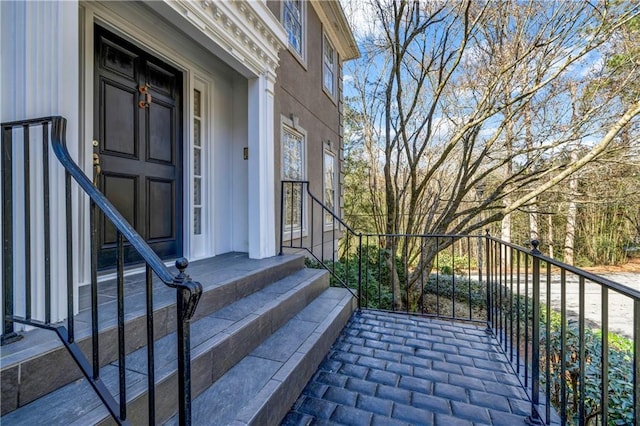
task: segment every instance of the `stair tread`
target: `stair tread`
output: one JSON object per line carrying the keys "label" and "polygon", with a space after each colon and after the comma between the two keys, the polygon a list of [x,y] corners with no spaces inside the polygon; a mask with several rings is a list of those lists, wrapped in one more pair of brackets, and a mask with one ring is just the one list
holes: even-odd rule
{"label": "stair tread", "polygon": [[[326,273],[325,271],[302,268],[260,290],[198,320],[191,323],[191,348],[192,360],[213,348],[242,328],[250,325],[252,321],[259,321],[261,315],[288,298],[294,297]],[[12,424],[33,424],[45,418],[49,425],[85,424],[93,424],[109,414],[85,379],[79,379],[2,417],[2,420]],[[175,331],[155,341],[154,350],[156,383],[177,371],[176,340]],[[127,355],[125,362],[127,370],[127,396],[130,398],[146,391],[147,387],[146,371],[147,357],[147,348],[143,347]],[[101,369],[101,377],[116,400],[118,392],[118,377],[117,360]],[[72,406],[60,406],[60,400],[73,401]]]}
{"label": "stair tread", "polygon": [[[319,296],[211,386],[193,400],[192,418],[193,424],[226,425],[234,421],[245,422],[241,417],[251,416],[253,407],[264,404],[264,399],[273,394],[276,387],[282,384],[286,376],[320,337],[326,326],[338,316],[340,309],[351,300],[351,295],[347,290],[336,288],[328,288]],[[177,425],[177,417],[173,417],[165,425]]]}
{"label": "stair tread", "polygon": [[[258,260],[249,259],[245,253],[227,253],[216,257],[192,262],[187,270],[191,278],[203,284],[203,294],[216,289],[223,288],[241,280],[250,278],[261,272],[294,260],[300,256],[286,255]],[[0,358],[3,370],[33,357],[61,348],[62,344],[56,335],[48,330],[34,329],[23,333],[24,339],[0,348]],[[144,272],[125,277],[125,321],[146,315],[145,282]],[[114,280],[99,283],[99,329],[103,329],[116,326],[117,310]],[[154,311],[175,304],[175,290],[165,285],[154,274]],[[74,316],[76,340],[89,336],[91,328],[91,313],[86,308]],[[195,314],[200,312],[200,306]],[[230,292],[236,291],[230,288]]]}

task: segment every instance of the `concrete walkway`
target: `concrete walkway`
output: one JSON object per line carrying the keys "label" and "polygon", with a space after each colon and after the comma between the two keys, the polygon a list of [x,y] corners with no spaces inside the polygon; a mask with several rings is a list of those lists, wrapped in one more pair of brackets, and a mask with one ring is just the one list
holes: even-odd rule
{"label": "concrete walkway", "polygon": [[355,313],[282,424],[287,426],[340,424],[351,425],[442,425],[448,426],[485,424],[510,426],[525,425],[525,419],[530,413],[531,405],[517,378],[508,365],[495,340],[486,334],[482,326],[372,311]]}

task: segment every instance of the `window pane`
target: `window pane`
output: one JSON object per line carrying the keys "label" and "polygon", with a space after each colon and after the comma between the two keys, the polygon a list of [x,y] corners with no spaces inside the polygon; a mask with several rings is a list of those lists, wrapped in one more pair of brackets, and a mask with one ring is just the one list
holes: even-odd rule
{"label": "window pane", "polygon": [[335,95],[334,88],[335,64],[335,50],[326,36],[323,36],[323,83],[328,92]]}
{"label": "window pane", "polygon": [[194,175],[199,176],[201,175],[201,150],[196,148],[195,150],[194,148]]}
{"label": "window pane", "polygon": [[198,117],[201,117],[201,94],[199,90],[194,90],[194,115]]}
{"label": "window pane", "polygon": [[301,136],[293,134],[285,130],[283,134],[283,178],[286,180],[303,180],[303,140]]}
{"label": "window pane", "polygon": [[[335,193],[336,195],[335,186],[335,157],[325,151],[324,158],[324,203],[329,210],[335,214]],[[333,224],[333,217],[330,213],[325,213],[325,224]]]}
{"label": "window pane", "polygon": [[200,205],[201,203],[201,179],[199,178],[195,178],[194,181],[194,204],[196,205]]}
{"label": "window pane", "polygon": [[199,207],[194,209],[194,234],[199,236],[202,232],[202,221],[201,214],[202,216],[201,207],[200,209]]}
{"label": "window pane", "polygon": [[194,119],[194,145],[197,146],[201,146],[201,128],[200,124],[201,124],[199,119]]}

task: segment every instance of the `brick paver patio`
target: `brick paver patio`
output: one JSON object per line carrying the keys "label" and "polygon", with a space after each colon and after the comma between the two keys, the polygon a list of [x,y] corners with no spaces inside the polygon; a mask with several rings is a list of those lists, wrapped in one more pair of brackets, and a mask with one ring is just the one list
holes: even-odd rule
{"label": "brick paver patio", "polygon": [[282,424],[287,426],[336,424],[355,425],[439,425],[448,426],[482,424],[513,426],[526,424],[525,420],[530,413],[530,402],[494,338],[486,334],[483,326],[371,311],[364,311],[353,316]]}

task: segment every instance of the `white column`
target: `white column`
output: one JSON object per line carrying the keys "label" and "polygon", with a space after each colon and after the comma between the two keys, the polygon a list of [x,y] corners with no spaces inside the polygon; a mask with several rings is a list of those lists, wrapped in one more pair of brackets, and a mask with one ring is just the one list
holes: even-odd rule
{"label": "white column", "polygon": [[[53,115],[61,115],[68,119],[67,139],[71,155],[77,158],[77,151],[79,116],[79,72],[78,3],[74,1],[62,2],[11,2],[0,2],[0,82],[2,89],[0,109],[0,121],[18,120]],[[58,162],[51,158],[50,165],[53,177],[50,182],[51,243],[52,320],[64,319],[66,312],[66,233],[64,203],[64,173]],[[30,255],[32,267],[33,297],[34,303],[33,307],[34,317],[40,319],[44,311],[44,291],[41,284],[44,280],[43,259],[43,231],[42,198],[34,196],[31,205],[31,219],[32,247]],[[41,182],[42,153],[33,148],[31,158],[31,182]],[[24,215],[19,216],[23,207],[18,203],[14,208],[17,250],[24,249],[23,243],[19,241]],[[20,288],[25,272],[23,266],[16,265],[15,285]],[[22,189],[14,187],[14,196],[19,197]],[[22,252],[16,252],[15,257],[19,259],[24,257]],[[15,161],[25,161],[20,155],[16,154]],[[17,297],[24,297],[24,292],[16,291]]]}
{"label": "white column", "polygon": [[274,86],[276,77],[274,71],[268,70],[257,78],[249,80],[248,87],[249,106],[248,111],[249,164],[248,199],[249,251],[249,258],[259,259],[276,255],[275,220],[274,167]]}

